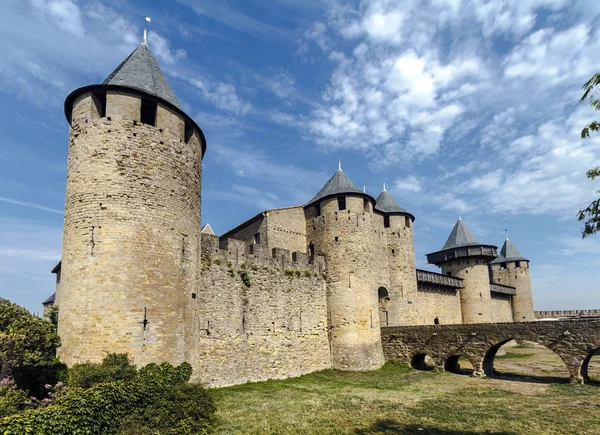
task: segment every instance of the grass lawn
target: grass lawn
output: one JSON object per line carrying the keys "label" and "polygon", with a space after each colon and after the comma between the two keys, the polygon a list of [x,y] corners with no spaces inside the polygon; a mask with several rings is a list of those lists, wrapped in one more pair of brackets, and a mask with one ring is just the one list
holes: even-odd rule
{"label": "grass lawn", "polygon": [[[211,390],[217,406],[219,422],[216,433],[221,434],[473,434],[484,433],[507,434],[600,434],[600,387],[544,383],[544,375],[558,363],[547,350],[517,346],[496,362],[496,366],[508,379],[480,379],[448,373],[415,371],[402,364],[389,362],[380,370],[369,372],[344,372],[329,370],[287,380],[261,382]],[[533,369],[541,371],[538,381],[530,376]],[[510,380],[509,372],[525,375]]]}

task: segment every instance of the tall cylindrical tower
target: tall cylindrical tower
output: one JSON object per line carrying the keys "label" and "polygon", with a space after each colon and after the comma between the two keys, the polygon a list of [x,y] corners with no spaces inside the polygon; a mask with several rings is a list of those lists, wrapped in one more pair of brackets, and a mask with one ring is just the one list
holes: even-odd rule
{"label": "tall cylindrical tower", "polygon": [[385,250],[389,267],[389,286],[387,300],[381,300],[380,304],[382,311],[382,326],[415,325],[419,323],[418,316],[416,266],[412,225],[415,219],[413,215],[404,210],[387,191],[384,184],[384,189],[377,198],[375,208],[376,212],[383,214],[383,228],[386,238],[386,245]]}
{"label": "tall cylindrical tower", "polygon": [[489,261],[495,258],[497,253],[497,247],[492,245],[484,245],[480,244],[462,220],[459,218],[442,250],[427,255],[428,262],[442,268],[442,273],[446,275],[461,278],[464,282],[464,287],[459,292],[463,323],[486,323],[492,321],[489,267],[488,266]]}
{"label": "tall cylindrical tower", "polygon": [[305,207],[305,212],[310,254],[323,255],[326,261],[326,279],[332,367],[344,370],[372,370],[380,367],[384,361],[381,340],[379,316],[378,289],[376,271],[383,262],[381,246],[385,243],[383,231],[373,223],[373,207],[375,203],[373,198],[359,190],[340,168],[321,190]]}
{"label": "tall cylindrical tower", "polygon": [[192,295],[197,284],[200,247],[201,163],[206,144],[202,131],[190,117],[184,113],[145,41],[101,84],[77,89],[68,96],[65,103],[65,113],[70,125],[59,317],[60,359],[69,365],[80,362],[101,360],[108,352],[128,353],[137,364],[166,361],[177,364],[188,358],[186,340],[192,338],[194,327],[188,316],[194,302]]}
{"label": "tall cylindrical tower", "polygon": [[490,263],[492,279],[494,283],[515,287],[516,293],[512,298],[513,321],[517,322],[534,321],[535,319],[530,277],[529,262],[518,250],[507,237],[498,257]]}

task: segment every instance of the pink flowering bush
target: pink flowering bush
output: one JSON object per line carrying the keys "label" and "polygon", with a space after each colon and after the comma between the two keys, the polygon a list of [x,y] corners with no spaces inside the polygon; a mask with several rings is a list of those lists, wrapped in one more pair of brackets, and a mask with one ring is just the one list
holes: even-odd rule
{"label": "pink flowering bush", "polygon": [[0,379],[0,418],[2,418],[16,413],[30,406],[31,404],[26,392],[17,388],[17,386],[13,379],[5,378]]}

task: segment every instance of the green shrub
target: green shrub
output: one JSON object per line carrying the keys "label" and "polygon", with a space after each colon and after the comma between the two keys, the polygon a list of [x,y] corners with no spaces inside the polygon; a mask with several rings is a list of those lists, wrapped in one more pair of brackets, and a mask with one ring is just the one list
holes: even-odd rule
{"label": "green shrub", "polygon": [[19,412],[27,407],[29,403],[28,396],[26,392],[16,387],[16,383],[14,381],[7,378],[0,379],[0,419],[2,418]]}
{"label": "green shrub", "polygon": [[284,273],[285,273],[286,276],[293,276],[294,272],[294,270],[290,269],[285,269]]}
{"label": "green shrub", "polygon": [[246,271],[239,271],[240,278],[242,282],[246,287],[250,287],[251,285],[251,281],[250,277]]}
{"label": "green shrub", "polygon": [[66,435],[79,434],[94,435],[114,433],[120,422],[124,417],[143,410],[163,398],[174,386],[186,382],[191,375],[191,366],[185,362],[177,368],[163,362],[160,366],[151,364],[141,369],[135,379],[118,381],[102,384],[98,384],[88,389],[73,388],[47,407],[31,410],[0,419],[0,434],[9,435],[31,434],[36,435]]}
{"label": "green shrub", "polygon": [[154,405],[149,407],[141,414],[131,416],[124,421],[119,430],[119,435],[202,435],[211,433],[214,422],[215,407],[212,398],[200,384],[182,384],[167,393],[161,401]]}
{"label": "green shrub", "polygon": [[126,380],[134,378],[137,374],[137,369],[131,362],[127,354],[120,354],[110,353],[103,359],[102,363],[91,363],[77,364],[68,370],[68,385],[72,387],[89,388],[96,384],[110,382],[118,380]]}
{"label": "green shrub", "polygon": [[306,270],[305,269],[304,274],[306,277],[310,277],[312,276],[312,272],[310,270]]}

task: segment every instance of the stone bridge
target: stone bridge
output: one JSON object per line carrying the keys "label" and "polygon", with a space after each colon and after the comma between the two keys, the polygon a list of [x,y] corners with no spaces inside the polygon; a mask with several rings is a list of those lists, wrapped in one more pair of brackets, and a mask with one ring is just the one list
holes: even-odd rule
{"label": "stone bridge", "polygon": [[494,371],[494,359],[499,348],[504,344],[512,340],[523,340],[536,342],[547,347],[560,356],[569,371],[572,381],[589,382],[588,365],[593,354],[600,349],[600,320],[567,320],[565,321],[541,321],[513,323],[499,323],[421,326],[381,327],[383,348],[386,360],[393,359],[403,361],[418,369],[426,368],[425,357],[429,356],[435,361],[436,367],[446,371],[460,372],[458,360],[462,355],[469,360],[474,369],[474,374],[479,376],[492,375]]}

